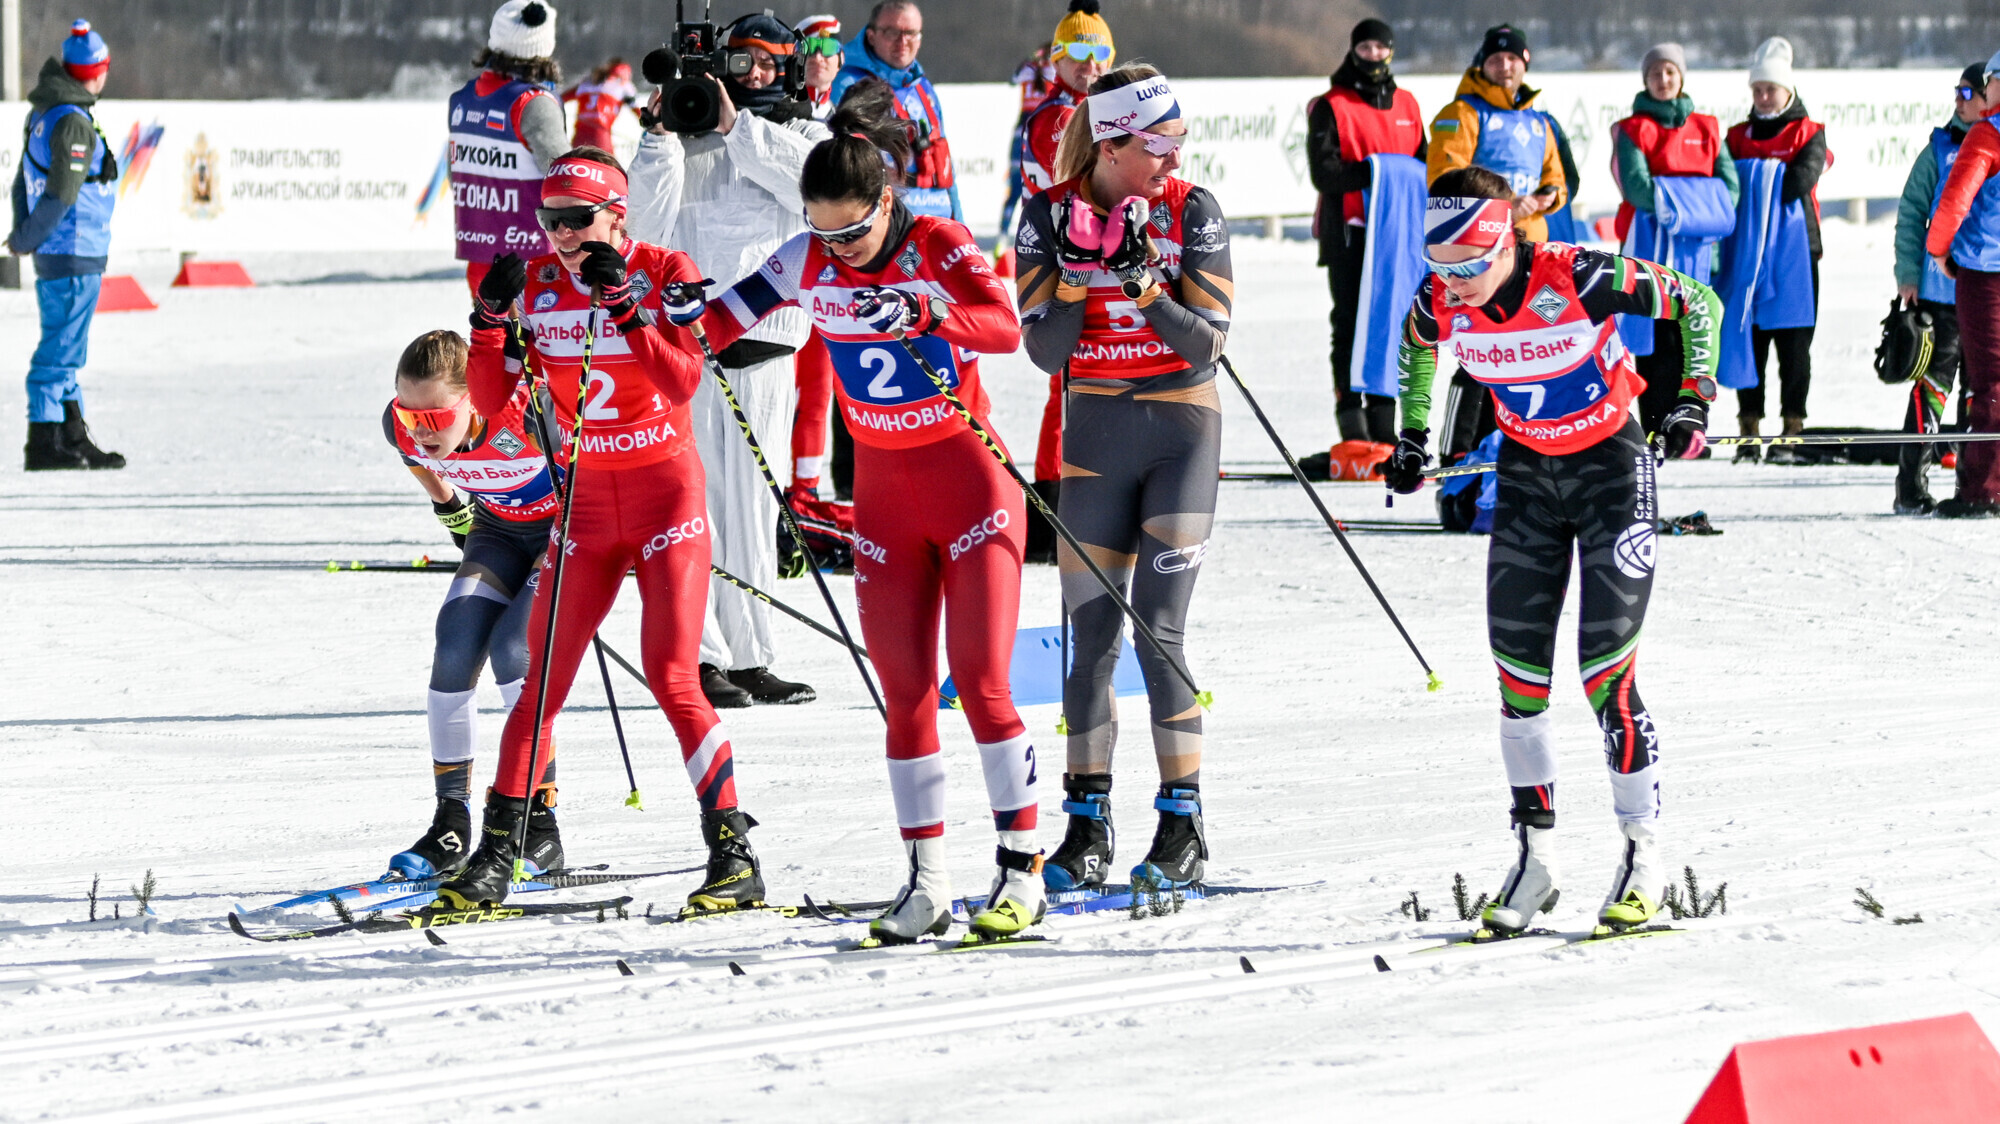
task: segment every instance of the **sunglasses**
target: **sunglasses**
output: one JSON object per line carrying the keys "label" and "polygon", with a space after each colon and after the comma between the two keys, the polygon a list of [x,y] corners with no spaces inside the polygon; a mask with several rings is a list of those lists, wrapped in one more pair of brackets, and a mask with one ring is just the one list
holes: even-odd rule
{"label": "sunglasses", "polygon": [[1053,45],[1055,54],[1067,55],[1071,59],[1078,62],[1094,61],[1103,64],[1108,64],[1112,58],[1113,50],[1110,45],[1071,42]]}
{"label": "sunglasses", "polygon": [[1964,101],[1969,101],[1978,96],[1982,91],[1967,85],[1960,85],[1955,88],[1954,92],[1957,100]]}
{"label": "sunglasses", "polygon": [[1424,259],[1428,268],[1432,273],[1455,278],[1471,278],[1482,274],[1489,270],[1498,259],[1503,251],[1511,247],[1510,241],[1504,238],[1479,257],[1460,262],[1440,262],[1433,259],[1426,253]]}
{"label": "sunglasses", "polygon": [[425,430],[435,433],[441,433],[449,429],[460,417],[467,395],[463,394],[447,407],[431,409],[417,409],[405,406],[398,399],[392,403],[393,413],[406,430]]}
{"label": "sunglasses", "polygon": [[596,215],[607,208],[623,202],[623,198],[614,198],[597,204],[565,207],[537,207],[535,211],[537,222],[545,231],[554,232],[559,230],[580,231],[587,229],[594,221]]}
{"label": "sunglasses", "polygon": [[1127,127],[1121,130],[1142,140],[1145,151],[1157,157],[1164,157],[1180,147],[1186,139],[1185,134],[1171,136],[1147,132],[1139,129]]}
{"label": "sunglasses", "polygon": [[833,38],[811,37],[800,40],[798,48],[802,56],[821,55],[831,58],[841,54],[843,47],[840,41]]}
{"label": "sunglasses", "polygon": [[806,222],[807,229],[812,235],[828,245],[844,245],[856,241],[869,233],[875,223],[880,207],[878,202],[858,222],[833,230],[823,230],[814,225],[808,215]]}

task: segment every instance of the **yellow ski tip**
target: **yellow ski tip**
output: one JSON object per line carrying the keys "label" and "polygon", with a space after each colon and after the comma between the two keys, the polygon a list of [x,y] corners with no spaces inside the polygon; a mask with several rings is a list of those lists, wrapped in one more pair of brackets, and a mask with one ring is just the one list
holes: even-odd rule
{"label": "yellow ski tip", "polygon": [[1197,702],[1200,707],[1205,710],[1212,710],[1213,696],[1212,692],[1202,691],[1195,696]]}
{"label": "yellow ski tip", "polygon": [[628,807],[644,812],[640,791],[635,788],[629,794],[624,803]]}
{"label": "yellow ski tip", "polygon": [[1429,672],[1427,685],[1426,689],[1428,693],[1437,693],[1441,688],[1441,681],[1435,672]]}
{"label": "yellow ski tip", "polygon": [[1055,727],[1055,732],[1060,735],[1066,735],[1070,732],[1067,724],[1066,715],[1059,717]]}
{"label": "yellow ski tip", "polygon": [[329,560],[325,568],[326,572],[337,572],[341,569],[336,560]]}

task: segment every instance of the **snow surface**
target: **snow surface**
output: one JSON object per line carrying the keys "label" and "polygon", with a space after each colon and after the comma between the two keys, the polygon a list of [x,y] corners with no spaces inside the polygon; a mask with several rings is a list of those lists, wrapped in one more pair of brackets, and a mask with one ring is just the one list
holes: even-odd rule
{"label": "snow surface", "polygon": [[[756,915],[686,924],[538,922],[478,931],[254,946],[223,928],[226,910],[373,874],[425,824],[431,802],[421,714],[439,576],[322,572],[325,561],[453,554],[378,428],[395,355],[421,329],[463,323],[463,288],[445,279],[168,291],[171,262],[138,262],[162,310],[100,318],[85,384],[100,440],[131,457],[125,473],[12,476],[4,489],[4,838],[11,863],[0,912],[28,926],[82,918],[93,875],[103,875],[104,908],[152,870],[159,921],[150,931],[0,930],[0,1118],[217,1119],[486,1118],[923,1120],[1018,1111],[1040,1118],[1586,1119],[1679,1121],[1734,1042],[1964,1011],[2000,1019],[1993,714],[1994,526],[1889,518],[1892,469],[1675,464],[1662,473],[1665,514],[1707,509],[1724,536],[1663,540],[1642,683],[1663,735],[1669,860],[1728,890],[1729,914],[1686,936],[1493,957],[1406,954],[1457,931],[1448,890],[1454,872],[1490,891],[1510,856],[1483,612],[1483,539],[1357,532],[1354,542],[1445,683],[1436,695],[1294,486],[1229,482],[1191,623],[1191,669],[1215,697],[1205,784],[1215,883],[1302,888],[1198,903],[1171,918],[1055,917],[1047,949],[950,957],[756,962],[759,955],[824,948],[860,928]],[[837,648],[782,619],[782,672],[816,684],[818,704],[726,713],[773,897],[886,898],[901,877],[877,719]],[[632,812],[596,681],[584,676],[561,727],[564,832],[573,861],[655,870],[700,862],[695,816],[666,723],[618,679],[648,811]],[[1331,441],[1323,281],[1307,246],[1240,241],[1234,357],[1289,440],[1305,451]],[[1831,222],[1813,423],[1895,426],[1903,400],[1867,368],[1889,281],[1890,229]],[[1615,834],[1596,732],[1579,688],[1558,692],[1566,894],[1554,925],[1585,928],[1612,870]],[[975,754],[961,722],[946,712],[951,849],[961,890],[984,889],[992,847]],[[985,361],[1004,434],[1029,449],[1044,380],[1019,356]],[[1127,747],[1117,796],[1128,862],[1148,838],[1152,768],[1144,742]],[[22,371],[35,334],[31,293],[0,293],[0,368]],[[1320,493],[1344,517],[1431,519],[1428,495],[1383,512],[1380,486],[1325,486]],[[1239,467],[1277,459],[1230,388],[1224,458]],[[1043,743],[1045,842],[1060,837],[1054,706],[1025,713]],[[1023,626],[1056,622],[1053,570],[1029,568]],[[672,910],[692,883],[682,875],[635,884],[636,909]],[[637,598],[627,595],[603,635],[635,652]],[[1855,907],[1856,886],[1921,924],[1897,926]],[[809,582],[790,581],[778,595],[818,614]],[[318,277],[313,263],[268,264],[264,276]],[[1397,908],[1413,889],[1434,915],[1418,923]],[[19,383],[6,382],[0,414],[20,418]],[[1142,700],[1130,699],[1127,739],[1145,730]],[[1557,683],[1576,683],[1567,639]],[[486,719],[482,781],[499,723]]]}

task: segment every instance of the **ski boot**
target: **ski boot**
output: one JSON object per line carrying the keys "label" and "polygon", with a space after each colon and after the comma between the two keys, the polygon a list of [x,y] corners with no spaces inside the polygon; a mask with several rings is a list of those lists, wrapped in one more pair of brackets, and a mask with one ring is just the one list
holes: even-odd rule
{"label": "ski boot", "polygon": [[413,881],[457,873],[469,860],[472,844],[470,810],[466,800],[453,797],[438,799],[432,823],[426,833],[411,847],[389,859],[387,877]]}
{"label": "ski boot", "polygon": [[1054,893],[1098,887],[1103,884],[1109,872],[1115,851],[1115,838],[1109,794],[1113,777],[1108,774],[1064,775],[1065,799],[1061,806],[1069,817],[1065,837],[1053,856],[1047,859],[1041,871],[1046,891]]}
{"label": "ski boot", "polygon": [[948,929],[952,921],[950,876],[945,864],[943,840],[939,838],[904,840],[909,862],[909,878],[888,909],[879,917],[870,922],[868,943],[874,945],[899,945],[912,943],[924,936],[942,936]]}
{"label": "ski boot", "polygon": [[689,895],[687,911],[694,913],[719,912],[764,905],[765,889],[755,853],[747,838],[747,832],[758,824],[753,818],[735,808],[703,810],[700,830],[710,851],[703,884]]}
{"label": "ski boot", "polygon": [[1558,877],[1553,852],[1553,814],[1548,812],[1546,823],[1525,823],[1517,816],[1513,830],[1518,852],[1500,891],[1480,914],[1482,932],[1493,937],[1512,937],[1526,930],[1536,914],[1553,910],[1559,899]]}
{"label": "ski boot", "polygon": [[123,469],[126,465],[126,459],[120,453],[101,450],[93,442],[83,416],[80,401],[63,401],[65,419],[62,425],[63,444],[73,453],[81,457],[89,469]]}
{"label": "ski boot", "polygon": [[967,944],[1019,938],[1030,927],[1039,923],[1046,914],[1047,904],[1043,875],[1044,861],[1042,853],[1011,849],[1003,842],[996,850],[997,872],[985,906],[971,918]]}
{"label": "ski boot", "polygon": [[1611,889],[1598,915],[1599,925],[1613,932],[1618,932],[1646,924],[1660,911],[1667,880],[1660,862],[1655,829],[1651,824],[1621,821],[1620,828],[1625,844]]}
{"label": "ski boot", "polygon": [[1132,891],[1135,897],[1143,891],[1179,890],[1200,882],[1205,874],[1205,861],[1208,856],[1198,788],[1162,784],[1154,802],[1160,818],[1152,844],[1145,860],[1131,870]]}
{"label": "ski boot", "polygon": [[440,886],[433,909],[472,910],[504,903],[514,879],[515,842],[525,812],[527,823],[521,870],[531,876],[561,867],[565,859],[554,814],[555,790],[549,786],[535,792],[531,811],[528,799],[503,796],[489,789],[479,845],[460,871]]}

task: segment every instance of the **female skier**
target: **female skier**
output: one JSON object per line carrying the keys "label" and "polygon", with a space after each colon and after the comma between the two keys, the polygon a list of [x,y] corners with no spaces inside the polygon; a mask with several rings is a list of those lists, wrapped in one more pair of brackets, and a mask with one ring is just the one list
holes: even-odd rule
{"label": "female skier", "polygon": [[1416,292],[1400,352],[1403,427],[1399,445],[1384,469],[1389,488],[1406,495],[1422,487],[1436,351],[1447,345],[1463,370],[1492,391],[1498,423],[1508,436],[1498,457],[1498,499],[1488,563],[1488,628],[1500,678],[1502,755],[1512,793],[1516,860],[1481,921],[1496,935],[1516,935],[1557,901],[1559,883],[1553,853],[1555,750],[1547,707],[1556,630],[1574,552],[1581,557],[1579,655],[1585,688],[1602,730],[1624,847],[1598,922],[1615,930],[1645,923],[1659,910],[1667,877],[1656,847],[1660,814],[1658,748],[1654,725],[1636,690],[1636,648],[1655,569],[1655,459],[1634,413],[1644,384],[1615,330],[1614,313],[1678,322],[1685,365],[1679,400],[1662,422],[1660,455],[1691,459],[1703,449],[1720,329],[1720,301],[1707,286],[1657,264],[1561,243],[1527,243],[1513,225],[1514,192],[1498,174],[1475,166],[1448,172],[1433,183],[1425,221],[1429,273]]}
{"label": "female skier", "polygon": [[[477,736],[475,689],[482,663],[490,662],[505,705],[512,708],[527,670],[526,626],[536,567],[544,554],[557,501],[527,387],[518,388],[494,417],[480,416],[469,403],[467,343],[454,331],[435,330],[420,336],[405,349],[397,365],[396,396],[384,410],[383,431],[432,500],[437,517],[465,553],[438,615],[427,711],[437,804],[430,828],[413,846],[389,859],[389,875],[413,880],[454,873],[464,865],[471,851],[470,777]],[[552,761],[543,783],[553,784]]]}
{"label": "female skier", "polygon": [[[660,318],[660,292],[666,284],[699,277],[685,254],[630,240],[624,233],[627,177],[615,158],[599,149],[578,148],[558,159],[542,183],[537,218],[556,250],[526,261],[504,254],[482,281],[474,304],[470,378],[473,406],[482,413],[496,413],[519,389],[522,367],[505,356],[509,311],[518,304],[529,338],[528,363],[549,389],[560,434],[581,424],[576,464],[567,464],[568,442],[558,447],[558,468],[572,473],[559,605],[554,604],[554,558],[546,560],[528,626],[529,658],[524,686],[503,732],[498,774],[488,796],[481,843],[462,872],[439,889],[441,903],[460,910],[500,901],[508,894],[517,829],[527,816],[525,859],[542,871],[563,863],[552,786],[529,783],[529,760],[545,660],[548,692],[538,743],[543,760],[551,755],[550,731],[595,629],[608,613],[626,573],[636,567],[643,603],[640,663],[677,736],[699,803],[709,858],[705,881],[688,899],[695,909],[727,909],[762,901],[763,883],[746,833],[756,822],[737,809],[730,739],[698,685],[698,648],[708,589],[709,545],[702,466],[693,452],[688,403],[703,369],[689,334]],[[585,360],[589,369],[581,420],[576,415]],[[552,652],[543,646],[550,614],[557,616]]]}
{"label": "female skier", "polygon": [[[1016,241],[1024,337],[1031,360],[1045,372],[1069,368],[1059,516],[1115,582],[1129,583],[1131,603],[1178,662],[1189,600],[1213,522],[1219,468],[1220,406],[1213,376],[1226,341],[1233,293],[1226,220],[1211,194],[1174,177],[1186,128],[1168,82],[1151,66],[1135,63],[1092,82],[1082,110],[1071,117],[1058,150],[1057,183],[1026,203]],[[1075,644],[1063,694],[1069,732],[1064,809],[1070,816],[1065,840],[1043,869],[1050,890],[1103,884],[1115,853],[1109,796],[1117,717],[1111,687],[1123,623],[1120,610],[1066,545],[1058,552],[1062,589]],[[1201,707],[1181,679],[1150,643],[1138,650],[1151,704],[1152,732],[1161,783],[1154,805],[1161,815],[1151,848],[1132,874],[1134,883],[1177,888],[1202,879],[1207,852],[1200,807]]]}
{"label": "female skier", "polygon": [[1040,921],[1045,909],[1036,833],[1035,751],[1011,700],[1009,672],[1018,612],[1024,502],[1020,489],[895,337],[905,335],[982,423],[989,406],[979,378],[978,353],[1011,353],[1021,338],[1009,295],[964,226],[947,218],[912,216],[888,182],[885,150],[901,167],[908,159],[900,121],[872,122],[841,108],[830,123],[834,136],[812,150],[800,176],[809,231],[788,241],[764,266],[703,308],[698,287],[668,294],[669,314],[679,321],[701,320],[712,346],[720,349],[779,307],[807,308],[834,364],[839,405],[855,441],[854,499],[856,588],[864,638],[881,678],[888,711],[887,753],[891,787],[909,868],[908,882],[870,932],[886,944],[944,932],[951,919],[950,877],[943,854],[944,771],[937,731],[937,651],[941,601],[950,669],[979,752],[999,840],[996,874],[985,907],[970,922],[980,936],[1010,936]]}

